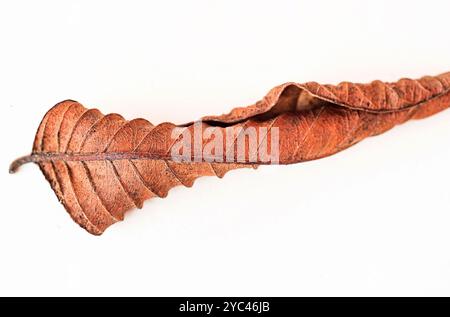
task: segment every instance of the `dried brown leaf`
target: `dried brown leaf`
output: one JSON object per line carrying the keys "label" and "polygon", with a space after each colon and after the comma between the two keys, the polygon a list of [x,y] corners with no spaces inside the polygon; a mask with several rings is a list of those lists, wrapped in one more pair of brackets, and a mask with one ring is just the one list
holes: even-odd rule
{"label": "dried brown leaf", "polygon": [[[165,197],[171,188],[180,185],[190,187],[199,176],[224,176],[226,172],[236,168],[251,167],[267,163],[260,160],[250,161],[250,146],[245,147],[246,162],[239,162],[236,151],[232,163],[208,162],[206,156],[199,162],[175,162],[170,154],[175,142],[181,138],[181,132],[188,130],[194,136],[194,122],[176,126],[171,123],[163,123],[156,126],[144,119],[126,120],[118,114],[103,115],[98,109],[87,109],[75,101],[66,100],[51,108],[43,119],[37,131],[31,155],[15,160],[9,171],[14,172],[22,164],[30,161],[37,163],[59,199],[75,222],[92,234],[100,235],[112,224],[123,219],[125,212],[135,207],[142,208],[144,201],[154,197]],[[203,128],[212,127],[224,135],[231,129],[253,127],[267,127],[265,135],[258,135],[259,140],[269,140],[274,127],[279,130],[279,164],[288,164],[317,159],[331,155],[348,147],[369,136],[377,135],[407,120],[425,118],[450,106],[450,72],[433,77],[428,76],[416,80],[402,79],[395,83],[385,83],[377,81],[367,84],[342,83],[338,85],[322,85],[312,82],[303,84],[287,83],[274,88],[260,101],[248,107],[234,109],[229,114],[203,117],[201,123]],[[223,156],[236,146],[236,137],[231,144],[224,144]],[[176,127],[181,128],[179,138],[172,138],[172,132]],[[205,138],[200,145],[203,150],[209,141]],[[190,158],[199,159],[193,150]]]}

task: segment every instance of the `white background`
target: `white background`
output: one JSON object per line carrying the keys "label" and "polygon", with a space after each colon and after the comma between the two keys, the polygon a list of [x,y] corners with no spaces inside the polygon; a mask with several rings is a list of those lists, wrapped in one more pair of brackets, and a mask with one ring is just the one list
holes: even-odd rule
{"label": "white background", "polygon": [[7,174],[8,164],[19,155],[29,154],[37,126],[47,110],[61,100],[71,98],[105,113],[117,112],[129,119],[142,116],[155,123],[166,121],[181,123],[206,115],[228,112],[231,108],[250,104],[264,96],[269,89],[286,81],[334,83],[344,80],[363,82],[379,79],[393,81],[403,77],[434,75],[450,70],[449,1],[209,1],[2,1],[0,5],[0,108],[1,126],[0,295],[106,295],[201,296],[424,295],[450,295],[450,110],[425,120],[408,123],[329,158],[290,166],[265,166],[256,171],[242,170],[229,173],[224,179],[202,177],[192,189],[174,188],[167,198],[148,201],[142,211],[128,212],[125,222],[110,227],[102,237],[91,236],[74,224],[35,165],[25,165],[17,175]]}

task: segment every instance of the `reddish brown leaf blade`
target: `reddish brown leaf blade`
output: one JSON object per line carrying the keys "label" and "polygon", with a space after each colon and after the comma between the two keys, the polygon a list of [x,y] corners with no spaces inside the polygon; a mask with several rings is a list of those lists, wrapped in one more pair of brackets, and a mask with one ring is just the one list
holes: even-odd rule
{"label": "reddish brown leaf blade", "polygon": [[[450,107],[450,72],[434,77],[427,76],[417,80],[402,79],[395,83],[385,83],[377,81],[367,84],[356,84],[345,82],[338,85],[322,85],[312,82],[304,84],[288,83],[274,88],[260,101],[248,107],[234,109],[228,114],[204,117],[200,124],[202,131],[210,129],[209,135],[200,140],[200,154],[204,152],[215,138],[233,131],[231,142],[222,142],[220,146],[223,161],[231,155],[232,162],[212,161],[204,157],[198,162],[196,149],[189,153],[192,162],[176,162],[171,155],[174,146],[186,133],[195,143],[196,127],[194,122],[178,126],[171,123],[163,123],[156,126],[144,119],[126,120],[118,114],[104,115],[96,109],[87,109],[77,102],[69,100],[57,104],[45,115],[37,131],[31,155],[17,160],[12,164],[10,170],[14,171],[22,164],[32,161],[38,164],[57,196],[73,219],[90,233],[99,235],[112,224],[123,219],[126,211],[136,207],[141,208],[145,200],[156,197],[165,197],[171,188],[180,185],[190,187],[199,176],[221,176],[233,169],[268,164],[259,156],[259,149],[270,147],[272,142],[278,142],[280,164],[288,164],[311,160],[331,155],[348,147],[369,136],[376,135],[410,119],[420,119]],[[258,141],[254,145],[249,142],[240,145],[238,136],[253,128]],[[239,161],[238,151],[242,145],[245,161]],[[272,139],[275,129],[279,134],[278,140]],[[249,160],[254,155],[256,161]]]}

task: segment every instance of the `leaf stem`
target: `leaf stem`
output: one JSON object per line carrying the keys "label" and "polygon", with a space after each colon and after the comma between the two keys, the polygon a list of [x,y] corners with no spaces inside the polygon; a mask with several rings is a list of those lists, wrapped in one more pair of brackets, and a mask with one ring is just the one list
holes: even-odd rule
{"label": "leaf stem", "polygon": [[16,172],[17,172],[18,168],[24,164],[32,162],[35,162],[39,160],[34,154],[32,154],[18,158],[11,163],[9,169],[9,173],[12,174]]}
{"label": "leaf stem", "polygon": [[[9,172],[12,174],[16,172],[21,165],[32,162],[36,163],[50,161],[100,161],[105,160],[109,161],[120,160],[159,160],[174,161],[173,157],[169,154],[161,153],[129,152],[78,153],[56,153],[48,152],[46,153],[33,153],[29,155],[18,158],[12,162],[9,168]],[[227,161],[222,157],[197,157],[193,154],[190,160],[186,161],[190,163],[195,162],[220,162],[221,164],[264,165],[271,164],[271,162],[252,162],[247,160],[243,161],[239,161],[235,160],[231,161]],[[179,162],[187,162],[182,160]]]}

